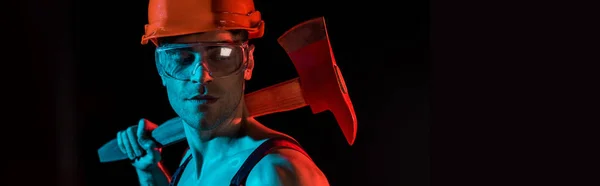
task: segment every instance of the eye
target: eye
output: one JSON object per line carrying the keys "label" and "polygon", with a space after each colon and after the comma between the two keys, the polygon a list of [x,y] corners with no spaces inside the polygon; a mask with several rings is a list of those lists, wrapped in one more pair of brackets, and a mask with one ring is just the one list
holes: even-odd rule
{"label": "eye", "polygon": [[172,56],[172,59],[179,65],[190,65],[195,62],[196,54],[195,56],[194,52],[187,50],[179,50],[179,51],[175,53],[176,54]]}

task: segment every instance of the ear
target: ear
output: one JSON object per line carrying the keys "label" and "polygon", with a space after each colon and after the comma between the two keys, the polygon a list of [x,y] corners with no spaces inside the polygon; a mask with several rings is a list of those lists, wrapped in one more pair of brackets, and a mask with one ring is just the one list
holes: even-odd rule
{"label": "ear", "polygon": [[244,79],[246,80],[250,80],[252,76],[253,66],[254,68],[254,62],[253,53],[255,48],[254,45],[250,45],[248,48],[248,57],[246,67],[244,71]]}

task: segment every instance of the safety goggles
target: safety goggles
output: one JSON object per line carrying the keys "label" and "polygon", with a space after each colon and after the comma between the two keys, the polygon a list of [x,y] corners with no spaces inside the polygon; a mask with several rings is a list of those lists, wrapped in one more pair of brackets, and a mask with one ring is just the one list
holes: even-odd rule
{"label": "safety goggles", "polygon": [[228,76],[240,71],[240,70],[247,60],[247,43],[194,43],[190,44],[169,44],[158,47],[155,51],[155,58],[158,70],[163,75],[180,80],[188,80],[197,73],[208,72],[211,77],[218,78]]}

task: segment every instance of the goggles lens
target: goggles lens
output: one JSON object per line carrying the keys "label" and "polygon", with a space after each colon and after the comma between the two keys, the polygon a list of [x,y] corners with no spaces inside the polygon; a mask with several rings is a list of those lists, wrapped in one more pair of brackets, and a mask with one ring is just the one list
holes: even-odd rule
{"label": "goggles lens", "polygon": [[199,70],[207,71],[212,77],[222,77],[230,75],[238,71],[246,60],[246,52],[247,44],[221,43],[195,43],[193,44],[171,44],[159,47],[155,50],[155,57],[158,69],[163,74],[176,79],[187,80],[197,73],[203,73]]}

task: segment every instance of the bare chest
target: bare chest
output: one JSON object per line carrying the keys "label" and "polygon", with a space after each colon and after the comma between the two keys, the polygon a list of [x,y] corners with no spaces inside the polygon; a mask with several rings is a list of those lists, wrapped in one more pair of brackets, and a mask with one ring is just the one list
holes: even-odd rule
{"label": "bare chest", "polygon": [[[229,186],[232,179],[237,172],[240,168],[249,154],[243,153],[242,154],[229,157],[221,160],[215,161],[207,161],[203,166],[202,164],[201,170],[197,170],[196,166],[196,162],[192,159],[188,164],[183,171],[180,179],[177,185],[180,186]],[[199,171],[199,177],[196,176]]]}

